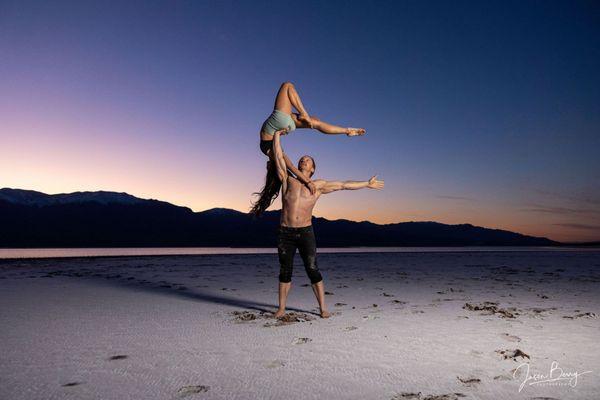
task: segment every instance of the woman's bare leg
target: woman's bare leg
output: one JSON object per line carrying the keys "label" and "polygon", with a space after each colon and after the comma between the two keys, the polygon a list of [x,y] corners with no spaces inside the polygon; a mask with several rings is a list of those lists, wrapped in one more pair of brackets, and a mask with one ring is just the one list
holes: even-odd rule
{"label": "woman's bare leg", "polygon": [[[314,116],[309,116],[306,111],[295,87],[291,82],[284,82],[281,86],[277,94],[274,108],[291,115],[296,125],[296,128],[309,128],[316,129],[325,134],[345,134],[349,136],[359,136],[365,134],[365,129],[359,128],[341,127],[322,121]],[[297,110],[299,114],[292,113],[292,107]]]}
{"label": "woman's bare leg", "polygon": [[308,115],[296,90],[294,85],[290,82],[284,82],[281,86],[278,92],[276,99],[274,108],[281,111],[285,112],[291,115],[293,106],[301,115]]}
{"label": "woman's bare leg", "polygon": [[[365,129],[359,128],[343,127],[331,124],[321,120],[315,116],[310,116],[313,124],[313,128],[318,130],[323,133],[328,134],[345,134],[349,136],[360,136],[365,134]],[[292,117],[296,125],[296,128],[310,128],[306,122],[301,120],[296,114],[292,114]]]}

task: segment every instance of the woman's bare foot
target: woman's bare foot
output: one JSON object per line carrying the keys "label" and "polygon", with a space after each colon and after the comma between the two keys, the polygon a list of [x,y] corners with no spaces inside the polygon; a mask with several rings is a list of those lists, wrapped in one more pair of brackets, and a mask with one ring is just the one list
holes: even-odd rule
{"label": "woman's bare foot", "polygon": [[355,128],[350,127],[346,128],[347,132],[347,136],[360,136],[365,134],[366,132],[366,130],[362,128]]}
{"label": "woman's bare foot", "polygon": [[332,315],[326,310],[322,310],[320,315],[321,315],[322,318],[328,318]]}
{"label": "woman's bare foot", "polygon": [[313,126],[313,124],[312,120],[308,114],[301,114],[298,116],[298,120],[301,121],[306,122],[312,130]]}
{"label": "woman's bare foot", "polygon": [[285,314],[285,310],[279,310],[274,314],[274,318],[278,318],[284,315]]}

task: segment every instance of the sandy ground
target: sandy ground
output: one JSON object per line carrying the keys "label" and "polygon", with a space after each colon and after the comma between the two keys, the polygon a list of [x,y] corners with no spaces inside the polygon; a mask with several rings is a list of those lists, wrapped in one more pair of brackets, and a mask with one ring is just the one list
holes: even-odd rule
{"label": "sandy ground", "polygon": [[286,322],[269,316],[277,307],[277,255],[231,255],[85,258],[0,261],[0,399],[421,399],[600,399],[600,252],[582,252],[557,252],[321,254],[318,261],[325,280],[331,319],[320,319],[308,280],[297,256]]}

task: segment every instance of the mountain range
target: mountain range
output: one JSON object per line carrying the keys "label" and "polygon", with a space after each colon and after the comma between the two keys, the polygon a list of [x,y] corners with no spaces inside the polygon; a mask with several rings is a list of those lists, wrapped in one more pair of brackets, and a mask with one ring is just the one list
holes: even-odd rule
{"label": "mountain range", "polygon": [[[280,211],[268,211],[260,219],[232,209],[216,208],[199,212],[169,203],[152,199],[142,199],[129,194],[106,191],[82,192],[52,195],[30,190],[2,188],[0,192],[0,247],[173,247],[222,247],[275,247]],[[485,228],[467,224],[449,225],[431,221],[382,224],[344,220],[330,220],[314,216],[313,223],[319,247],[406,246],[551,246],[562,244],[543,237],[534,237],[504,230]]]}

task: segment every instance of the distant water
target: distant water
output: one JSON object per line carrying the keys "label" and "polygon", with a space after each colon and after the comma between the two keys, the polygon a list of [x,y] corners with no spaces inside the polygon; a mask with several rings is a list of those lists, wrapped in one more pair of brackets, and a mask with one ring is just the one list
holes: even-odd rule
{"label": "distant water", "polygon": [[[205,255],[228,254],[267,254],[276,253],[277,248],[239,248],[217,247],[198,247],[194,248],[66,248],[0,249],[0,259],[19,258],[46,258],[69,257],[93,257],[116,256],[145,256],[168,255]],[[533,251],[599,251],[600,248],[554,247],[516,247],[508,246],[502,247],[466,246],[464,247],[362,247],[340,248],[318,248],[318,253],[395,253],[412,252],[416,253],[439,252],[493,252],[516,251],[522,252]]]}

